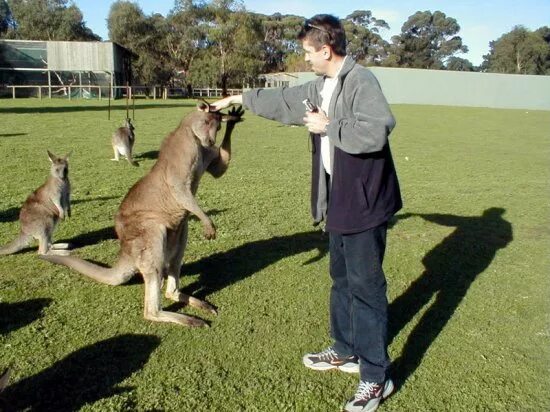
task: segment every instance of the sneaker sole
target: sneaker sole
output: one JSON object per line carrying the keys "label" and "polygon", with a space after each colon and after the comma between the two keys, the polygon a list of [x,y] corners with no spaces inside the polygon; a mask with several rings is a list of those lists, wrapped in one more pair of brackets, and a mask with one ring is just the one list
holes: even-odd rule
{"label": "sneaker sole", "polygon": [[330,365],[332,364],[315,365],[306,363],[306,361],[303,361],[304,366],[310,369],[317,371],[325,371],[332,370],[336,369],[346,373],[359,373],[359,364]]}

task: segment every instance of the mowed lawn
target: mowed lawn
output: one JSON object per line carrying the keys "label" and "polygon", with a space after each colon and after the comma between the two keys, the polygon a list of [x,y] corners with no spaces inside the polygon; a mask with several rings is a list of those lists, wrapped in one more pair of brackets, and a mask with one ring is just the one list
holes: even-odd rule
{"label": "mowed lawn", "polygon": [[[102,411],[338,411],[357,384],[358,376],[339,373],[316,373],[301,366],[302,354],[330,345],[328,330],[328,237],[312,227],[309,212],[310,156],[305,128],[280,125],[245,112],[245,121],[237,125],[233,137],[233,158],[227,174],[219,179],[204,175],[198,194],[199,202],[218,227],[217,240],[205,241],[198,221],[193,219],[182,271],[182,288],[218,306],[218,317],[166,301],[165,308],[202,317],[212,325],[207,329],[191,329],[169,324],[152,323],[143,319],[143,282],[138,278],[126,286],[112,287],[98,284],[68,269],[38,260],[35,246],[15,255],[0,257],[0,370],[10,365],[13,371],[9,386],[0,398],[15,410]],[[405,203],[390,227],[385,265],[390,305],[390,352],[398,391],[381,406],[381,411],[550,411],[550,264],[550,113],[544,111],[393,105],[398,124],[390,139]],[[161,141],[194,106],[193,100],[136,101],[135,113],[137,169],[122,161],[113,163],[110,136],[126,115],[123,101],[116,102],[109,121],[107,117],[107,101],[0,100],[0,245],[10,242],[18,233],[18,211],[24,199],[48,177],[47,148],[60,156],[70,152],[73,216],[59,224],[53,240],[74,243],[73,254],[109,265],[117,259],[118,244],[113,231],[113,217],[125,193],[155,162]]]}

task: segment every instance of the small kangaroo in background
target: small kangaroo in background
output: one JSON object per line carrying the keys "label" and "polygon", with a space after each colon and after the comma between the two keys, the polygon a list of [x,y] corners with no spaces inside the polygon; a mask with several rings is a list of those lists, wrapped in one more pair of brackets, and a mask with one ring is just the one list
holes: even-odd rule
{"label": "small kangaroo in background", "polygon": [[114,153],[114,158],[110,160],[119,161],[119,155],[124,156],[131,165],[135,166],[139,166],[139,164],[133,160],[132,153],[133,147],[135,140],[134,127],[131,122],[130,118],[126,118],[125,122],[123,127],[119,127],[112,135],[112,145]]}
{"label": "small kangaroo in background", "polygon": [[[209,303],[184,294],[179,289],[179,280],[182,260],[187,240],[189,215],[193,214],[201,220],[206,239],[215,239],[216,231],[211,220],[200,207],[195,198],[201,176],[206,170],[215,177],[220,177],[227,170],[231,154],[231,135],[236,123],[240,121],[244,110],[240,108],[233,108],[227,115],[212,111],[208,103],[198,104],[198,110],[186,116],[177,128],[165,138],[160,148],[158,159],[152,169],[131,188],[123,200],[115,217],[115,228],[120,244],[119,258],[112,268],[105,268],[73,256],[40,256],[45,260],[70,267],[95,280],[110,285],[118,285],[128,282],[138,270],[143,276],[145,286],[144,317],[150,321],[171,322],[187,326],[209,326],[202,320],[194,317],[161,310],[161,289],[163,281],[167,278],[165,296],[169,299],[217,314],[216,310]],[[224,138],[219,148],[215,145],[216,135],[223,121],[227,121]]]}
{"label": "small kangaroo in background", "polygon": [[16,239],[0,249],[0,255],[5,255],[15,253],[26,247],[34,237],[39,243],[39,254],[55,253],[60,254],[68,254],[68,244],[52,244],[52,235],[59,220],[71,215],[70,196],[70,183],[68,175],[68,160],[69,154],[62,158],[56,156],[48,150],[48,156],[51,162],[50,174],[45,183],[36,190],[27,198],[22,207],[19,214],[20,226],[20,233]]}

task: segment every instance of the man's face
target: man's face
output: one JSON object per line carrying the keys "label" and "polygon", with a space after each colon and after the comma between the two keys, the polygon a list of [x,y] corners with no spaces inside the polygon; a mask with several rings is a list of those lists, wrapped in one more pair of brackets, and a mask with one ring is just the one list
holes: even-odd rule
{"label": "man's face", "polygon": [[327,58],[329,50],[327,46],[323,46],[318,50],[316,51],[314,46],[310,44],[308,40],[304,40],[302,44],[303,49],[305,53],[305,61],[310,63],[313,71],[318,75],[322,75],[326,74],[327,65],[328,61]]}

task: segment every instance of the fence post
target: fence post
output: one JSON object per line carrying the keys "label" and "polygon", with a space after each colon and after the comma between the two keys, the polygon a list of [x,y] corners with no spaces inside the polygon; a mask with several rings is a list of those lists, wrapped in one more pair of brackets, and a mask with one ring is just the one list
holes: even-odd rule
{"label": "fence post", "polygon": [[68,95],[70,101],[71,99],[71,87],[69,84],[68,89]]}
{"label": "fence post", "polygon": [[15,93],[15,86],[11,86],[12,88],[12,98],[14,99],[16,98]]}
{"label": "fence post", "polygon": [[102,100],[101,91],[101,86],[98,86],[98,96],[99,100]]}
{"label": "fence post", "polygon": [[38,93],[40,101],[42,99],[41,86],[38,86]]}

